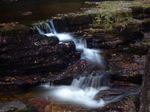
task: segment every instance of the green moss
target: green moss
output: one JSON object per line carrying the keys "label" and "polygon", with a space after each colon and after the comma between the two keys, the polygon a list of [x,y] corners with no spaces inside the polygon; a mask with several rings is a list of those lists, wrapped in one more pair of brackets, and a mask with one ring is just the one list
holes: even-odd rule
{"label": "green moss", "polygon": [[0,30],[0,34],[1,36],[16,37],[24,37],[25,35],[24,36],[25,33],[23,32],[26,32],[30,30],[32,28],[22,25],[13,23],[10,23],[6,24],[2,24]]}
{"label": "green moss", "polygon": [[0,29],[0,33],[5,32],[17,31],[18,30],[27,29],[28,27],[23,25],[19,25],[17,26],[13,26],[15,27],[11,26],[7,28],[2,28]]}
{"label": "green moss", "polygon": [[[137,17],[144,17],[145,15],[144,16],[143,12],[150,12],[150,5],[147,3],[143,1],[105,1],[100,3],[99,8],[92,8],[92,13],[95,13],[96,15],[93,22],[93,26],[94,28],[98,27],[104,29],[106,33],[107,32],[114,29],[112,28],[114,28],[118,27],[114,25],[119,24],[120,30],[124,29],[129,22],[132,21],[134,14],[133,16],[133,12],[139,12],[141,11],[142,13],[139,13]],[[134,25],[135,27],[135,24]]]}

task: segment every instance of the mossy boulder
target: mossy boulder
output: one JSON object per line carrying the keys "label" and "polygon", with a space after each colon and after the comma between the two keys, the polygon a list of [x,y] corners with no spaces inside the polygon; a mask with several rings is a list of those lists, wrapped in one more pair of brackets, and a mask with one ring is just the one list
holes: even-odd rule
{"label": "mossy boulder", "polygon": [[131,7],[132,11],[133,18],[137,19],[141,19],[150,17],[150,6],[148,7],[138,6],[136,7]]}
{"label": "mossy boulder", "polygon": [[13,37],[22,38],[26,37],[30,34],[33,33],[30,27],[23,25],[22,25],[18,23],[2,23],[4,24],[0,24],[0,36],[3,37],[7,37],[5,36],[9,37]]}
{"label": "mossy boulder", "polygon": [[84,29],[88,27],[89,27],[90,20],[88,15],[84,14],[79,14],[75,15],[70,15],[66,17],[65,16],[66,23],[67,21],[67,26],[69,30],[70,31],[74,31]]}
{"label": "mossy boulder", "polygon": [[130,41],[134,39],[138,39],[143,37],[144,36],[142,32],[141,33],[142,28],[142,24],[138,22],[134,21],[128,21],[124,27],[122,24],[122,29],[119,33],[119,37],[122,38],[123,41]]}

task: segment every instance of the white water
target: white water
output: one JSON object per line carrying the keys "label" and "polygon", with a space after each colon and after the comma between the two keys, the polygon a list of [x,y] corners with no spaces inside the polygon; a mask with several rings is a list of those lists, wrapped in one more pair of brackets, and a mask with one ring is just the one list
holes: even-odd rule
{"label": "white water", "polygon": [[[69,86],[52,86],[49,84],[42,85],[43,88],[46,88],[50,90],[46,95],[52,97],[56,100],[66,102],[70,102],[78,104],[92,108],[101,107],[107,104],[108,103],[116,101],[122,97],[122,95],[119,96],[114,98],[110,101],[104,101],[103,99],[95,100],[94,98],[97,93],[102,90],[104,90],[111,89],[107,87],[108,82],[109,84],[108,80],[101,80],[105,77],[101,74],[99,74],[95,76],[90,75],[92,74],[86,74],[89,76],[85,77],[81,77],[78,79],[74,79],[71,85]],[[92,64],[101,65],[99,66],[103,65],[103,60],[100,54],[102,52],[99,50],[95,49],[91,49],[87,48],[87,44],[85,39],[78,39],[74,38],[71,34],[67,33],[57,33],[52,20],[50,20],[49,23],[46,24],[46,30],[43,30],[44,27],[43,27],[41,23],[36,27],[39,33],[43,35],[45,35],[49,37],[53,36],[57,36],[60,42],[67,41],[72,41],[74,42],[76,46],[76,50],[78,50],[82,52],[81,57],[81,59],[85,59],[92,63]],[[105,85],[104,86],[103,81],[105,81]]]}
{"label": "white water", "polygon": [[49,85],[50,92],[49,92],[45,95],[48,96],[55,98],[56,101],[68,102],[71,103],[80,104],[80,105],[92,108],[101,107],[107,104],[108,102],[107,100],[107,102],[102,99],[98,100],[94,100],[95,95],[100,91],[110,89],[106,86],[102,86],[101,84],[103,77],[104,76],[93,76],[91,75],[87,77],[81,77],[78,79],[74,79],[71,85],[69,86],[52,86],[48,84],[44,84],[43,87],[48,88]]}
{"label": "white water", "polygon": [[[94,98],[96,94],[98,91],[97,89],[93,88],[87,88],[84,90],[79,88],[74,90],[74,87],[70,86],[57,86],[59,87],[55,87],[54,90],[51,91],[49,95],[52,97],[53,97],[57,98],[55,100],[66,102],[68,102],[82,105],[84,106],[93,108],[100,107],[104,106],[106,103],[103,99],[101,99],[98,101],[94,100]],[[103,87],[99,89],[99,91],[102,90],[106,90],[107,88],[108,87]]]}
{"label": "white water", "polygon": [[[73,41],[75,43],[76,49],[76,50],[81,51],[82,51],[81,58],[81,59],[85,59],[91,62],[101,65],[103,65],[103,60],[100,54],[102,52],[99,50],[95,49],[91,49],[87,48],[87,44],[85,39],[77,39],[70,34],[68,33],[57,33],[57,32],[53,23],[53,20],[51,20],[47,23],[39,23],[36,27],[36,28],[41,35],[45,35],[49,37],[55,36],[58,37],[58,38],[60,42],[67,41]],[[45,29],[44,31],[44,27],[46,27]]]}

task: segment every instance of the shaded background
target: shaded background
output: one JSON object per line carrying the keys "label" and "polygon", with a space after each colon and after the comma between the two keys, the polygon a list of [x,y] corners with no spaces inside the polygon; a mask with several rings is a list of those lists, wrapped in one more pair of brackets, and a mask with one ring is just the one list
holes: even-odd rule
{"label": "shaded background", "polygon": [[75,12],[79,11],[81,7],[86,7],[85,3],[83,2],[86,0],[17,0],[0,0],[0,23],[11,22],[28,22],[40,20],[46,19],[50,19],[53,16],[57,14],[67,13],[71,12]]}

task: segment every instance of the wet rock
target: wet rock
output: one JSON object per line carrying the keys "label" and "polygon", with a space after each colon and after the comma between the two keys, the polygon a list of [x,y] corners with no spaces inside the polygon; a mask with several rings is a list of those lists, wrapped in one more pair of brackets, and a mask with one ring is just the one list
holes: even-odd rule
{"label": "wet rock", "polygon": [[111,111],[118,112],[137,112],[137,108],[135,102],[134,101],[136,100],[137,96],[135,95],[136,96],[130,95],[132,96],[128,96],[119,101],[111,103],[112,104],[109,104],[101,109],[102,112],[106,112],[110,111],[111,112]]}
{"label": "wet rock", "polygon": [[124,92],[123,91],[111,90],[102,90],[100,91],[95,95],[94,99],[100,101],[98,100],[103,99],[105,101],[109,101],[118,96],[124,94]]}
{"label": "wet rock", "polygon": [[0,111],[3,112],[15,112],[28,111],[34,111],[38,112],[38,110],[37,110],[33,107],[31,105],[27,105],[27,104],[21,101],[12,101],[10,102],[0,102]]}
{"label": "wet rock", "polygon": [[145,57],[144,55],[133,55],[125,54],[115,53],[113,54],[112,52],[111,57],[109,60],[109,63],[110,71],[115,74],[119,74],[123,76],[129,76],[127,77],[131,76],[142,75],[144,73]]}
{"label": "wet rock", "polygon": [[69,32],[68,29],[69,31],[66,18],[61,18],[63,19],[54,19],[53,21],[55,28],[56,30],[57,28],[57,32],[60,33]]}
{"label": "wet rock", "polygon": [[67,25],[68,31],[72,32],[87,28],[88,26],[89,28],[89,23],[91,22],[88,15],[84,14],[80,15],[81,14],[73,14],[75,15],[66,16],[65,19],[67,21]]}
{"label": "wet rock", "polygon": [[91,73],[92,67],[90,63],[85,60],[81,59],[82,60],[79,60],[75,63],[71,65],[68,66],[68,67],[62,74],[55,76],[52,77],[51,80],[53,82],[56,84],[61,84],[59,83],[63,84],[66,84],[66,80],[63,79],[68,79],[67,84],[71,84],[73,78],[84,75]]}
{"label": "wet rock", "polygon": [[[144,33],[145,32],[149,32],[150,30],[150,26],[149,28],[150,24],[150,18],[146,19],[144,19],[146,20],[142,22],[143,28]],[[149,11],[149,13],[150,13],[150,12]]]}
{"label": "wet rock", "polygon": [[83,15],[78,14],[78,15],[69,16],[67,19],[68,23],[71,25],[78,25],[89,24],[89,19],[88,15],[81,14]]}
{"label": "wet rock", "polygon": [[19,92],[23,90],[25,88],[27,88],[31,86],[38,85],[39,83],[40,81],[41,83],[41,77],[33,76],[34,75],[30,76],[26,76],[20,75],[22,76],[16,76],[18,77],[13,76],[9,76],[1,77],[0,80],[0,91],[3,92],[12,92],[10,93],[15,92]]}
{"label": "wet rock", "polygon": [[[0,50],[1,52],[1,60],[3,60],[0,65],[2,69],[1,69],[0,73],[3,74],[26,74],[30,74],[34,72],[36,73],[39,71],[43,71],[43,72],[47,70],[47,68],[50,68],[49,72],[54,72],[55,70],[60,71],[66,67],[70,62],[75,60],[71,60],[72,57],[75,53],[75,46],[73,42],[69,42],[58,44],[59,40],[55,37],[50,37],[50,38],[43,36],[40,37],[32,37],[25,41],[24,44],[20,44],[18,41],[14,41],[14,42],[8,45],[2,46]],[[73,59],[77,59],[76,54]]]}
{"label": "wet rock", "polygon": [[37,46],[48,45],[57,45],[59,43],[59,39],[55,36],[48,37],[46,36],[39,36],[41,37],[36,37],[38,38],[33,40],[36,41],[33,43]]}
{"label": "wet rock", "polygon": [[[136,7],[131,7],[132,11],[133,18],[140,19],[146,18],[150,17],[150,7],[146,7],[138,6]],[[148,4],[149,4],[149,3],[148,2]]]}
{"label": "wet rock", "polygon": [[143,71],[145,71],[142,77],[143,79],[142,86],[141,87],[140,102],[141,102],[140,105],[140,111],[138,112],[149,112],[150,110],[149,106],[150,107],[149,101],[150,103],[149,95],[150,91],[149,84],[150,86],[149,80],[150,76],[149,78],[150,72],[149,70],[150,66],[150,49],[149,49],[146,57],[145,68],[145,70]]}
{"label": "wet rock", "polygon": [[70,41],[68,42],[61,42],[61,44],[56,45],[55,48],[57,51],[57,53],[58,51],[60,55],[63,55],[70,52],[75,52],[76,47],[75,46],[74,42]]}
{"label": "wet rock", "polygon": [[120,32],[120,36],[122,37],[123,41],[126,41],[124,42],[129,41],[136,39],[143,38],[144,36],[142,32],[141,31],[142,27],[141,23],[134,21],[130,21],[132,22],[129,22],[125,28]]}
{"label": "wet rock", "polygon": [[[52,82],[54,86],[55,85],[71,85],[72,81],[73,81],[73,77],[69,76],[65,76],[67,77],[62,78],[64,77],[57,79],[56,79]],[[60,75],[60,77],[61,77],[61,76]]]}
{"label": "wet rock", "polygon": [[138,74],[134,76],[122,76],[117,74],[113,74],[109,77],[111,77],[111,80],[122,81],[131,82],[137,84],[141,84],[142,82],[142,75],[138,75]]}
{"label": "wet rock", "polygon": [[[59,41],[57,37],[53,36],[54,37],[50,37],[39,35],[36,36],[31,36],[27,38],[20,38],[22,39],[15,38],[11,38],[7,37],[7,38],[3,37],[1,38],[3,45],[1,43],[0,52],[0,61],[1,59],[0,68],[1,68],[0,73],[2,81],[1,80],[1,85],[5,84],[4,85],[3,87],[7,90],[11,89],[10,90],[17,90],[20,86],[25,85],[32,85],[36,84],[42,80],[43,80],[42,77],[46,79],[45,77],[46,77],[53,73],[59,73],[63,71],[68,67],[68,65],[73,63],[80,58],[80,53],[75,51],[75,44],[72,42],[65,42],[59,43]],[[12,76],[10,77],[17,79],[11,81],[5,82],[5,79],[7,79],[7,76]],[[26,76],[32,76],[27,78],[30,81],[24,81],[24,77]],[[22,79],[23,83],[20,83]],[[5,39],[7,39],[6,42],[5,44]],[[8,85],[5,88],[4,86]],[[18,76],[19,78],[16,77]],[[36,80],[33,79],[35,78]]]}
{"label": "wet rock", "polygon": [[7,103],[0,102],[0,107],[1,109],[0,110],[3,112],[14,111],[18,111],[24,109],[26,109],[26,106],[23,102],[19,101],[13,101],[11,102],[5,102]]}
{"label": "wet rock", "polygon": [[136,88],[137,87],[138,89],[138,85],[134,83],[127,81],[116,80],[118,79],[114,80],[109,81],[111,82],[109,86],[110,87],[116,89],[120,89],[124,90],[130,88]]}
{"label": "wet rock", "polygon": [[[61,111],[69,111],[72,112],[73,111],[76,110],[76,109],[73,108],[73,107],[69,107],[65,105],[47,105],[44,110],[44,112],[59,112],[60,111],[61,112]],[[66,108],[68,108],[66,109]],[[79,110],[77,109],[77,110]],[[77,112],[77,111],[76,112]]]}
{"label": "wet rock", "polygon": [[[50,102],[50,98],[49,97],[48,98],[43,98],[43,97],[35,97],[29,100],[29,103],[32,104],[35,108],[41,112],[42,111],[43,112],[43,111],[45,112],[44,110],[45,110],[45,109],[48,105],[50,105],[51,102]],[[36,111],[35,112],[36,112]],[[38,111],[37,111],[38,112]],[[47,111],[46,112],[47,112]]]}
{"label": "wet rock", "polygon": [[76,62],[76,63],[71,66],[68,67],[64,74],[73,76],[74,77],[81,76],[83,74],[87,74],[91,72],[92,71],[91,67],[92,68],[91,64],[87,61],[83,59],[80,60]]}

